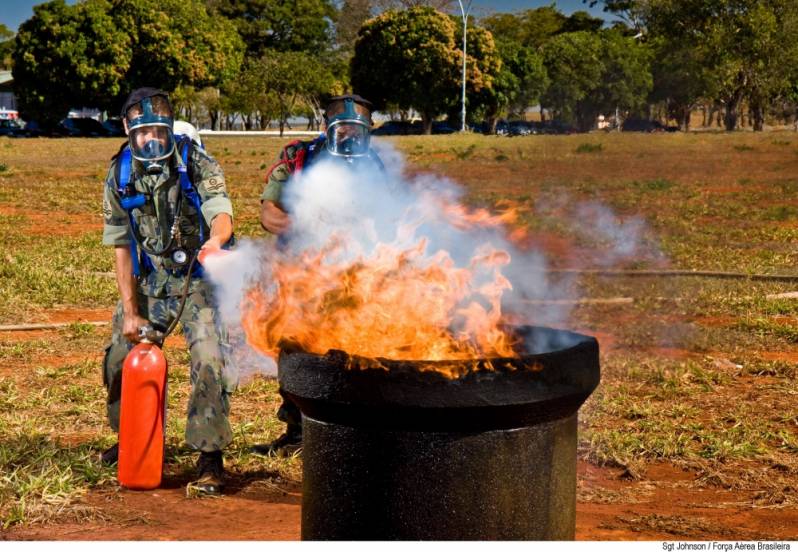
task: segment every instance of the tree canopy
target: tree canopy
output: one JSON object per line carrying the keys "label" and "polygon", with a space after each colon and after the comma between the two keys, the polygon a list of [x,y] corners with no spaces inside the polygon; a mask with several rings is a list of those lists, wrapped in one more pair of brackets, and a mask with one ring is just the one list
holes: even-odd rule
{"label": "tree canopy", "polygon": [[[430,133],[432,120],[444,112],[460,98],[462,52],[458,39],[458,27],[450,17],[429,7],[416,7],[402,11],[388,11],[366,22],[359,32],[351,65],[351,79],[354,90],[372,101],[378,109],[394,104],[403,109],[414,108],[421,114],[425,133]],[[475,26],[470,33],[467,61],[468,69],[467,85],[472,93],[491,87],[501,65],[491,34]]]}
{"label": "tree canopy", "polygon": [[131,37],[125,30],[117,25],[110,13],[110,4],[104,0],[94,0],[69,7],[63,0],[56,0],[34,7],[34,15],[20,26],[15,42],[13,75],[15,88],[25,90],[18,98],[19,108],[24,117],[34,117],[47,126],[63,118],[70,107],[77,105],[93,105],[108,109],[123,89],[125,75],[132,59]]}
{"label": "tree canopy", "polygon": [[590,130],[598,114],[614,112],[616,108],[623,110],[634,110],[645,103],[652,86],[649,49],[632,38],[626,37],[616,31],[611,30],[596,34],[585,31],[561,34],[550,40],[543,49],[544,61],[551,82],[542,100],[544,105],[552,108],[563,119],[574,122],[583,130]]}
{"label": "tree canopy", "polygon": [[[89,106],[114,111],[129,89],[150,84],[174,93],[183,115],[216,126],[242,121],[246,128],[262,127],[275,117],[284,125],[289,115],[310,115],[309,128],[317,125],[321,97],[353,89],[375,102],[378,108],[406,114],[415,108],[429,133],[433,119],[446,114],[452,126],[459,126],[462,76],[462,22],[453,0],[85,0],[70,6],[63,0],[54,0],[38,6],[16,35],[0,24],[0,64],[14,70],[14,84],[23,116],[47,123],[60,119],[70,107]],[[782,0],[582,0],[586,6],[600,5],[623,20],[609,26],[584,10],[565,15],[553,5],[468,19],[466,96],[470,121],[483,117],[491,127],[500,116],[524,117],[526,109],[540,101],[546,115],[567,119],[583,129],[592,128],[598,115],[673,117],[687,130],[694,109],[704,107],[705,117],[723,109],[727,130],[737,128],[743,118],[761,131],[768,115],[798,118],[798,1]]]}
{"label": "tree canopy", "polygon": [[331,46],[334,32],[331,26],[337,12],[331,0],[208,0],[209,7],[219,20],[229,20],[233,22],[246,46],[247,57],[257,58],[263,55],[267,49],[282,51],[297,51],[322,52]]}
{"label": "tree canopy", "polygon": [[69,6],[62,0],[53,1],[34,7],[34,16],[22,24],[15,41],[13,74],[16,88],[25,92],[18,98],[23,115],[51,124],[64,116],[71,106],[94,106],[103,109],[115,109],[128,90],[141,86],[155,86],[171,91],[180,85],[205,86],[219,83],[235,74],[242,58],[242,43],[231,23],[212,19],[200,0],[91,0]]}
{"label": "tree canopy", "polygon": [[0,68],[9,68],[11,65],[11,57],[13,52],[14,44],[13,38],[15,37],[15,33],[10,30],[6,25],[0,23]]}

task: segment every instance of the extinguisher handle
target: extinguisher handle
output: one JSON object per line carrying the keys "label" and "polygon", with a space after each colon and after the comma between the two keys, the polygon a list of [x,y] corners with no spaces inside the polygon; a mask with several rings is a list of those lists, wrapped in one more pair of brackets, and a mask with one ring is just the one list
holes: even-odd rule
{"label": "extinguisher handle", "polygon": [[158,344],[162,343],[164,339],[164,333],[156,329],[150,324],[139,327],[139,337],[140,341]]}

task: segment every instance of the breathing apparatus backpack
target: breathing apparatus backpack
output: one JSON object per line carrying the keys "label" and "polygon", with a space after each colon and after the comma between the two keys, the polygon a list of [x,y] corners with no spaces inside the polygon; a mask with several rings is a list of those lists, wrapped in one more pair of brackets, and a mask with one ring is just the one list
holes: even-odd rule
{"label": "breathing apparatus backpack", "polygon": [[322,135],[309,142],[299,140],[295,140],[289,143],[285,146],[280,154],[279,160],[266,171],[266,180],[268,180],[273,170],[280,165],[285,165],[289,174],[293,174],[297,171],[301,171],[305,167],[310,166],[318,153],[324,146],[326,136]]}
{"label": "breathing apparatus backpack", "polygon": [[[132,236],[130,247],[133,264],[133,274],[137,277],[141,275],[143,266],[145,273],[154,270],[154,266],[138,237],[138,229],[133,210],[143,206],[147,199],[144,194],[136,191],[131,179],[132,173],[132,154],[127,143],[122,146],[116,157],[115,178],[122,208],[127,212]],[[200,246],[204,243],[209,230],[201,213],[202,200],[193,183],[190,176],[189,165],[192,149],[199,145],[189,135],[175,134],[175,147],[182,159],[182,165],[178,166],[178,177],[181,194],[190,201],[199,216],[199,238]],[[202,266],[198,263],[192,263],[191,275],[199,278],[202,274]]]}

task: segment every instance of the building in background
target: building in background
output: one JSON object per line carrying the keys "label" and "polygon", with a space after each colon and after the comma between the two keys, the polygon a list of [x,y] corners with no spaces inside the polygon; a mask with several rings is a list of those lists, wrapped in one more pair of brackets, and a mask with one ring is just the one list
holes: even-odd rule
{"label": "building in background", "polygon": [[13,77],[10,70],[2,70],[0,73],[0,119],[14,119],[18,118],[16,98],[13,92]]}

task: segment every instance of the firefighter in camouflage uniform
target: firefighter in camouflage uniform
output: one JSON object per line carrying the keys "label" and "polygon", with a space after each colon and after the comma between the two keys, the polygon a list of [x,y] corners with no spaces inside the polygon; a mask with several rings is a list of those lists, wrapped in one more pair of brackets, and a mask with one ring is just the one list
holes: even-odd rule
{"label": "firefighter in camouflage uniform", "polygon": [[[263,229],[270,235],[284,238],[290,227],[290,216],[282,202],[284,188],[289,185],[293,176],[322,160],[332,160],[382,171],[384,167],[378,155],[370,146],[370,131],[372,126],[371,103],[358,95],[348,94],[331,98],[324,111],[325,132],[312,141],[294,141],[285,146],[276,163],[269,169],[261,199],[260,223]],[[255,445],[252,450],[263,455],[289,454],[301,448],[302,436],[301,413],[297,406],[284,396],[277,414],[278,419],[286,423],[286,432],[271,443]]]}
{"label": "firefighter in camouflage uniform", "polygon": [[[228,197],[223,173],[218,163],[190,138],[173,134],[173,111],[167,95],[154,88],[140,88],[131,93],[123,107],[122,116],[129,143],[113,158],[105,183],[103,209],[104,221],[103,244],[114,247],[117,285],[121,297],[113,317],[113,333],[103,361],[103,380],[108,392],[107,413],[111,428],[118,433],[123,362],[128,352],[139,339],[140,328],[147,326],[164,331],[179,315],[191,359],[190,381],[191,387],[185,438],[188,445],[199,452],[198,479],[188,485],[201,494],[219,494],[223,486],[223,466],[222,451],[233,439],[229,422],[229,395],[235,386],[223,377],[225,338],[213,300],[210,284],[202,278],[200,264],[191,261],[201,249],[211,251],[230,244],[233,234],[232,205]],[[115,463],[118,456],[118,444],[101,454],[105,463]],[[185,292],[184,309],[178,311]]]}

